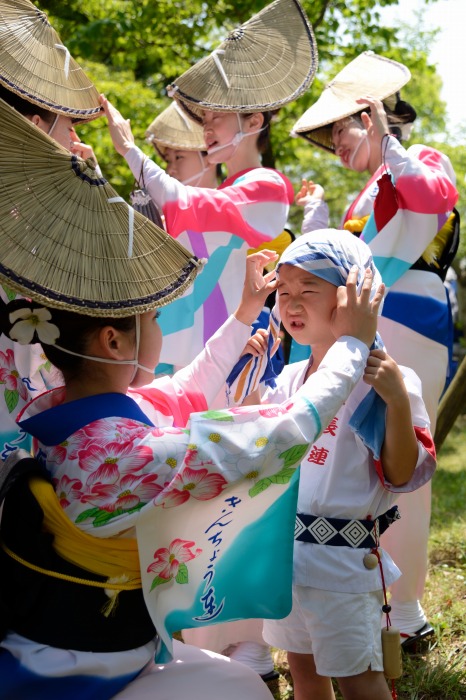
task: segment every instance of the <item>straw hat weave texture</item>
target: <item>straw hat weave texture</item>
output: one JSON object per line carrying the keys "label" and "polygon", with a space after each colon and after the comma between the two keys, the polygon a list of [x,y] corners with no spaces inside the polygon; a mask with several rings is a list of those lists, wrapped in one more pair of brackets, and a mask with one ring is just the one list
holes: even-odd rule
{"label": "straw hat weave texture", "polygon": [[317,101],[303,114],[293,127],[292,133],[302,137],[314,144],[332,153],[335,153],[332,138],[332,128],[334,123],[344,118],[358,113],[364,109],[364,104],[358,104],[356,100],[365,96],[371,96],[382,100],[386,100],[397,92],[410,80],[411,74],[408,68],[402,64],[369,51],[361,54],[355,59],[345,66],[325,88]]}
{"label": "straw hat weave texture", "polygon": [[54,113],[65,115],[78,119],[88,120],[97,117],[102,113],[97,90],[78,64],[70,55],[57,33],[50,24],[46,15],[28,0],[0,0],[0,83],[21,97]]}
{"label": "straw hat weave texture", "polygon": [[200,265],[196,258],[166,233],[130,207],[104,179],[97,177],[93,163],[85,161],[67,151],[0,99],[0,251],[0,280],[16,291],[48,306],[75,311],[95,316],[127,316],[165,305],[182,294],[195,278]]}
{"label": "straw hat weave texture", "polygon": [[149,126],[146,132],[147,139],[154,144],[162,156],[167,148],[178,150],[195,151],[202,151],[206,150],[203,131],[202,127],[187,116],[177,103],[173,101],[161,114],[157,116]]}
{"label": "straw hat weave texture", "polygon": [[310,85],[317,67],[317,46],[312,29],[302,7],[297,0],[276,0],[231,33],[216,50],[189,69],[168,88],[168,92],[199,122],[204,110],[241,112],[246,113],[272,111],[298,98]]}

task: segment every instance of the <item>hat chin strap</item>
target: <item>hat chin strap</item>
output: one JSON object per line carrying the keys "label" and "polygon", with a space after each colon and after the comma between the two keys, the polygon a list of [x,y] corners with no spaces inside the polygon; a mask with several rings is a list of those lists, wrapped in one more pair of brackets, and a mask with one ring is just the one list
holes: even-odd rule
{"label": "hat chin strap", "polygon": [[204,174],[209,171],[210,167],[205,167],[203,158],[200,151],[197,151],[201,164],[201,170],[196,173],[190,177],[182,181],[182,185],[187,185],[195,182],[195,186],[197,186],[201,180]]}
{"label": "hat chin strap", "polygon": [[211,148],[207,149],[208,155],[211,155],[219,151],[231,146],[235,146],[235,151],[234,149],[232,156],[235,153],[238,147],[242,140],[248,137],[259,133],[267,128],[266,126],[262,127],[259,129],[246,133],[242,131],[242,127],[240,117],[238,112],[236,112],[239,127],[239,131],[235,135],[232,140],[225,144]]}
{"label": "hat chin strap", "polygon": [[54,119],[47,133],[48,136],[51,136],[55,128],[58,121],[60,115],[58,114],[56,114]]}
{"label": "hat chin strap", "polygon": [[353,170],[353,164],[358,153],[363,143],[367,144],[368,151],[368,155],[370,155],[370,146],[367,134],[367,130],[363,128],[362,135],[356,147],[351,156],[349,163],[349,168]]}
{"label": "hat chin strap", "polygon": [[149,368],[140,364],[138,361],[139,348],[140,344],[140,320],[137,314],[135,318],[136,324],[136,338],[135,359],[131,360],[117,360],[91,356],[74,352],[55,343],[52,346],[67,354],[93,361],[107,364],[124,365],[130,365],[134,366],[134,370],[129,382],[130,385],[135,378],[138,368],[150,374],[154,374],[154,368]]}

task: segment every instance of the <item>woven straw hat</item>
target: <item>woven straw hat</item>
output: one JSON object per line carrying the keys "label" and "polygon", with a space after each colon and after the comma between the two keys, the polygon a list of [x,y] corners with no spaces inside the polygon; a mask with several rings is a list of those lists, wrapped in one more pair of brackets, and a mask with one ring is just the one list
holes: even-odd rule
{"label": "woven straw hat", "polygon": [[371,96],[388,102],[387,98],[394,96],[409,80],[411,75],[407,67],[395,61],[369,51],[363,53],[344,67],[330,83],[326,86],[318,100],[303,114],[293,127],[292,135],[297,135],[330,152],[335,153],[332,141],[332,129],[334,122],[357,113],[364,109],[363,104],[359,104],[355,101],[365,96]]}
{"label": "woven straw hat", "polygon": [[195,120],[200,121],[203,110],[251,113],[275,110],[299,97],[310,85],[317,67],[317,46],[312,29],[302,7],[297,0],[276,0],[245,23],[231,32],[218,48],[188,70],[168,88],[169,94],[179,101]]}
{"label": "woven straw hat", "polygon": [[0,0],[0,83],[21,97],[43,108],[55,113],[82,120],[89,120],[99,116],[102,112],[97,90],[63,44],[59,36],[48,21],[47,16],[28,0]]}
{"label": "woven straw hat", "polygon": [[16,291],[45,305],[95,316],[129,316],[164,305],[181,295],[194,279],[201,263],[164,231],[131,208],[103,178],[98,178],[93,163],[71,154],[0,99],[0,251],[0,280]]}
{"label": "woven straw hat", "polygon": [[155,118],[146,131],[146,136],[147,140],[154,144],[163,158],[167,148],[178,150],[195,151],[205,151],[206,149],[202,127],[192,120],[186,114],[180,107],[177,102],[173,101],[160,115]]}

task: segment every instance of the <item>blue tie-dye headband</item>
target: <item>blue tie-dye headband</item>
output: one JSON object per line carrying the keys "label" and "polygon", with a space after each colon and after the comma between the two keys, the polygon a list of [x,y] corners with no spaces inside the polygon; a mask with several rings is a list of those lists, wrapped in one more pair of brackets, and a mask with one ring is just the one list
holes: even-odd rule
{"label": "blue tie-dye headband", "polygon": [[380,274],[374,264],[371,251],[365,243],[348,232],[334,229],[323,229],[304,234],[296,238],[284,251],[276,268],[278,278],[281,266],[285,264],[298,267],[319,277],[336,286],[346,285],[348,275],[353,265],[358,265],[358,291],[363,282],[365,270],[369,267],[373,274],[371,294],[371,299],[382,282]]}

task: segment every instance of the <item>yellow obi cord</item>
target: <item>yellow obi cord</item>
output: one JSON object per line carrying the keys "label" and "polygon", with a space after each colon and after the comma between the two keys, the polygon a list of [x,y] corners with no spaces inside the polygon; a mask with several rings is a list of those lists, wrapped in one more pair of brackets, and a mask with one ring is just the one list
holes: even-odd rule
{"label": "yellow obi cord", "polygon": [[362,231],[366,223],[369,218],[369,215],[360,218],[350,219],[344,223],[343,228],[348,231],[354,234],[360,234]]}
{"label": "yellow obi cord", "polygon": [[428,246],[421,256],[428,265],[433,265],[439,269],[440,266],[437,261],[439,260],[446,246],[453,235],[456,222],[456,218],[453,212]]}
{"label": "yellow obi cord", "polygon": [[70,520],[61,507],[52,484],[38,477],[32,477],[29,482],[30,489],[40,506],[44,514],[44,529],[54,535],[54,549],[62,558],[80,567],[103,577],[112,578],[124,575],[134,583],[133,588],[141,588],[141,579],[137,544],[135,539],[125,538],[101,538],[95,537],[81,530]]}

